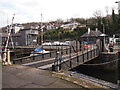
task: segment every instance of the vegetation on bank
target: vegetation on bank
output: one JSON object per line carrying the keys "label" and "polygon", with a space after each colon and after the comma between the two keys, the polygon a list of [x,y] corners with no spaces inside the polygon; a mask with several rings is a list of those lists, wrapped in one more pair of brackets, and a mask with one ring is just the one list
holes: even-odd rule
{"label": "vegetation on bank", "polygon": [[120,15],[116,14],[115,13],[113,9],[112,11],[112,15],[108,15],[104,17],[101,16],[100,13],[96,12],[98,13],[95,13],[95,17],[87,19],[81,18],[71,18],[70,21],[66,22],[65,24],[69,23],[75,21],[73,22],[78,22],[78,23],[86,25],[86,27],[79,27],[79,26],[73,30],[65,29],[64,29],[61,27],[58,28],[53,30],[49,30],[45,32],[44,33],[44,39],[47,40],[62,40],[71,39],[75,38],[74,39],[79,37],[85,33],[87,31],[88,27],[92,29],[92,30],[96,30],[94,29],[99,28],[97,29],[104,33],[104,31],[107,35],[112,36],[114,34],[119,34],[120,36]]}

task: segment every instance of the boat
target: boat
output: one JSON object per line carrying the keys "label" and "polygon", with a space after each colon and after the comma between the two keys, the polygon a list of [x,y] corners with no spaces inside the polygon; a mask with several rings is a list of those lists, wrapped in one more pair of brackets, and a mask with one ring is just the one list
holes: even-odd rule
{"label": "boat", "polygon": [[43,48],[35,48],[35,50],[31,52],[30,56],[36,56],[37,55],[49,53],[51,51],[47,51]]}

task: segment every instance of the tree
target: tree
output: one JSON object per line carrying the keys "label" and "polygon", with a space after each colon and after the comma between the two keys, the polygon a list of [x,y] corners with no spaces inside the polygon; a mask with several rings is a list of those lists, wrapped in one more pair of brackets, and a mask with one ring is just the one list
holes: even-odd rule
{"label": "tree", "polygon": [[112,21],[110,31],[111,32],[110,35],[111,35],[116,32],[117,32],[117,31],[119,28],[118,17],[115,13],[113,9],[112,12]]}
{"label": "tree", "polygon": [[101,32],[103,28],[102,21],[102,14],[101,10],[96,10],[93,14],[97,20],[97,27]]}

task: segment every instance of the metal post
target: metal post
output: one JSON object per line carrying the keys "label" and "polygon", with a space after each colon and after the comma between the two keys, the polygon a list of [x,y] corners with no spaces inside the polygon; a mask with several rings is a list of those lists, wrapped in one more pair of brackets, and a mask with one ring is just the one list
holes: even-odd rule
{"label": "metal post", "polygon": [[84,62],[84,55],[85,53],[82,54],[83,64]]}
{"label": "metal post", "polygon": [[92,49],[91,51],[91,60],[92,58]]}
{"label": "metal post", "polygon": [[43,32],[42,21],[42,13],[41,15],[41,46],[43,43]]}
{"label": "metal post", "polygon": [[12,22],[11,25],[8,35],[5,47],[4,54],[3,53],[4,57],[3,60],[3,64],[7,64],[6,60],[7,58],[7,50],[9,42],[10,37],[13,24],[13,22],[15,14],[13,14]]}
{"label": "metal post", "polygon": [[72,67],[71,56],[71,44],[70,47],[70,67]]}
{"label": "metal post", "polygon": [[87,49],[87,60],[89,60],[88,55],[89,55],[88,48]]}
{"label": "metal post", "polygon": [[81,44],[78,46],[81,46],[79,47],[81,52],[82,49],[82,46],[81,45],[82,45],[81,42],[82,41],[78,42]]}
{"label": "metal post", "polygon": [[66,44],[66,54],[68,54],[68,49]]}
{"label": "metal post", "polygon": [[78,50],[78,41],[76,41],[77,43],[76,42],[77,46],[76,48],[77,52],[77,62],[79,62]]}
{"label": "metal post", "polygon": [[7,62],[10,66],[11,65],[10,58],[10,50],[8,50],[7,53]]}

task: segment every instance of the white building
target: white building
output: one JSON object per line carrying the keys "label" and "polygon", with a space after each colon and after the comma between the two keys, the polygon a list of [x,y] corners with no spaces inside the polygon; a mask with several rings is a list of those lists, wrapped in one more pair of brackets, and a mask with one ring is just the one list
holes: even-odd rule
{"label": "white building", "polygon": [[24,29],[24,27],[20,24],[14,24],[13,27],[13,33],[17,33],[18,32],[22,29]]}
{"label": "white building", "polygon": [[74,30],[79,24],[80,23],[74,23],[76,22],[72,23],[62,25],[60,26],[64,28],[62,29],[70,29]]}

